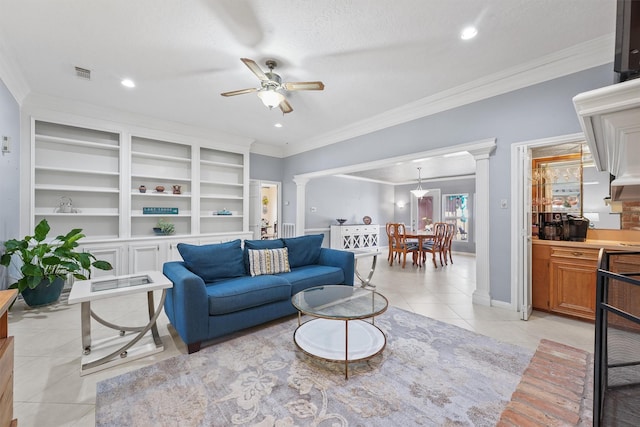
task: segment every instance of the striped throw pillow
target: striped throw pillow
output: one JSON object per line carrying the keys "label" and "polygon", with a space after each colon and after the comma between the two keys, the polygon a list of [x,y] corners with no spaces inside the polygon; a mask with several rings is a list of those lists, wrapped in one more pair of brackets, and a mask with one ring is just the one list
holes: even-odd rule
{"label": "striped throw pillow", "polygon": [[286,248],[268,249],[260,249],[258,250],[248,249],[249,265],[250,275],[253,276],[281,273],[290,271],[290,267],[288,257],[288,249]]}

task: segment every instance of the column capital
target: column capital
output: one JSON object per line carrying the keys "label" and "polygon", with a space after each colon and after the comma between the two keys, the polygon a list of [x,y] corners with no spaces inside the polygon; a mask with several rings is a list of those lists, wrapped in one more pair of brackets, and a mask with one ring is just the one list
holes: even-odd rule
{"label": "column capital", "polygon": [[310,178],[298,176],[294,176],[293,180],[296,185],[300,187],[301,186],[306,186],[306,185],[310,180]]}
{"label": "column capital", "polygon": [[466,150],[472,155],[473,155],[475,160],[479,160],[486,159],[495,151],[496,147],[496,143],[495,138],[488,140],[484,143],[476,145],[473,149]]}

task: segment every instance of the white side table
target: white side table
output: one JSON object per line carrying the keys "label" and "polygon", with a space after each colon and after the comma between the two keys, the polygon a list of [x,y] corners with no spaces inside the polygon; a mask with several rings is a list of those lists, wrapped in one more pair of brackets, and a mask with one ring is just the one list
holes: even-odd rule
{"label": "white side table", "polygon": [[[80,281],[73,283],[68,300],[69,304],[81,303],[81,325],[83,356],[81,362],[81,375],[83,375],[163,351],[164,347],[157,329],[156,321],[162,310],[166,296],[166,289],[173,286],[172,282],[159,271],[150,271],[129,275]],[[147,293],[149,321],[145,326],[122,326],[111,323],[98,316],[91,308],[91,302],[103,299],[128,295],[143,292]],[[118,336],[99,340],[92,342],[91,334],[91,317],[99,323],[112,329],[120,331]],[[162,295],[159,304],[155,307],[153,294],[154,290],[162,290]]]}

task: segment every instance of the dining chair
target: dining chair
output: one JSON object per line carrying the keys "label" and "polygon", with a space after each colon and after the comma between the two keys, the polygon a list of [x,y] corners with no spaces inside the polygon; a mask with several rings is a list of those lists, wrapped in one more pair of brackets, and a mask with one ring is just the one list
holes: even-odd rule
{"label": "dining chair", "polygon": [[434,238],[424,243],[422,248],[423,258],[423,262],[426,258],[426,253],[428,252],[432,254],[432,260],[435,268],[437,268],[436,253],[439,255],[441,264],[443,267],[442,254],[443,248],[446,235],[447,224],[439,222],[434,224]]}
{"label": "dining chair", "polygon": [[392,224],[392,235],[394,240],[394,244],[392,250],[392,255],[390,261],[390,265],[392,265],[396,255],[398,256],[398,261],[400,264],[400,256],[402,256],[402,268],[405,268],[406,264],[406,257],[408,253],[412,254],[413,265],[418,264],[419,246],[414,242],[409,241],[406,237],[406,229],[404,224]]}
{"label": "dining chair", "polygon": [[392,257],[395,256],[393,249],[395,245],[395,240],[394,236],[395,228],[395,223],[388,222],[390,223],[386,223],[386,232],[388,240],[388,256],[387,258],[388,262],[391,262]]}
{"label": "dining chair", "polygon": [[446,228],[443,249],[440,254],[441,264],[442,266],[442,257],[444,254],[444,262],[447,266],[449,259],[453,265],[452,254],[452,242],[454,237],[456,233],[456,225],[452,223],[447,223]]}

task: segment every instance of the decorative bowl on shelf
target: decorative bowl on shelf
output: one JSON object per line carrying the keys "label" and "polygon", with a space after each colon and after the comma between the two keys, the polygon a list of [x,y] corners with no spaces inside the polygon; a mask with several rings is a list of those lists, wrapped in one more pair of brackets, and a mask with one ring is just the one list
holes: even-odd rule
{"label": "decorative bowl on shelf", "polygon": [[341,225],[343,225],[347,220],[348,219],[339,218],[335,220]]}

